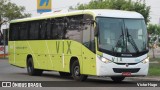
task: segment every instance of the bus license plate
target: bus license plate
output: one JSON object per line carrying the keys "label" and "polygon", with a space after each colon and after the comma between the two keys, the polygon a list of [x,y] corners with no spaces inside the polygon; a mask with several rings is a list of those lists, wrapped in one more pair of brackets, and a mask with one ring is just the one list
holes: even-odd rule
{"label": "bus license plate", "polygon": [[131,72],[122,72],[122,75],[125,76],[131,76]]}

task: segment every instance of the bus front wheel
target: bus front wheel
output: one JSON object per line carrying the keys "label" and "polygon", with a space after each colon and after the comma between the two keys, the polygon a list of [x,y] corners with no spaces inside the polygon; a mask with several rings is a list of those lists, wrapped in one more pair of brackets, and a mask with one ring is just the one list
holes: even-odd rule
{"label": "bus front wheel", "polygon": [[124,77],[111,77],[111,79],[115,82],[121,82],[126,78]]}
{"label": "bus front wheel", "polygon": [[34,76],[38,76],[42,75],[42,73],[43,71],[38,69],[34,69],[34,66],[32,57],[30,57],[29,59],[28,57],[27,64],[27,71],[29,75]]}
{"label": "bus front wheel", "polygon": [[72,77],[77,81],[85,81],[86,80],[88,76],[86,75],[84,75],[80,74],[80,66],[78,60],[77,60],[73,62],[71,70],[72,74]]}

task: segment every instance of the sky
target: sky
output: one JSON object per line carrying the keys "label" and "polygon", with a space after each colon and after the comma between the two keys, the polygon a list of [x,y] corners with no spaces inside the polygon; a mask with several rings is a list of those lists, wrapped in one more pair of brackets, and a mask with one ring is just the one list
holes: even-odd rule
{"label": "sky", "polygon": [[[89,2],[90,1],[92,0],[52,0],[52,9],[53,11],[66,9],[70,7],[68,6],[73,6],[73,7],[77,5],[78,3],[82,3],[84,4]],[[151,10],[150,17],[151,18],[150,23],[156,24],[160,24],[160,7],[159,3],[160,5],[160,0],[145,0],[147,5],[147,6],[151,6]],[[33,15],[31,16],[36,16],[41,15],[37,13],[37,0],[9,0],[14,3],[15,3],[20,6],[24,6],[26,9],[25,13],[26,11],[26,13],[30,13]],[[132,0],[135,1],[137,0]]]}
{"label": "sky", "polygon": [[[92,0],[52,0],[52,9],[53,11],[67,9],[70,7],[68,6],[75,6],[79,3],[85,3],[83,4],[88,3]],[[21,6],[25,6],[26,10],[26,12],[31,13],[33,17],[34,16],[37,16],[41,14],[37,14],[37,0],[9,0],[12,2],[16,3],[16,4]]]}
{"label": "sky", "polygon": [[151,8],[150,17],[151,18],[150,22],[154,24],[160,24],[160,0],[146,0],[147,7],[148,6],[152,7]]}
{"label": "sky", "polygon": [[[68,6],[73,6],[73,7],[77,5],[78,3],[82,3],[85,4],[90,2],[92,0],[52,0],[52,9],[53,11],[67,9],[70,7]],[[160,24],[160,0],[145,0],[147,5],[147,6],[151,6],[150,19],[151,17],[150,23],[156,24]],[[31,16],[36,16],[41,15],[37,13],[37,0],[9,0],[14,3],[15,3],[20,6],[24,6],[26,9],[25,13],[26,11],[26,13],[30,13],[33,15]],[[136,0],[131,0],[134,1],[138,1]]]}

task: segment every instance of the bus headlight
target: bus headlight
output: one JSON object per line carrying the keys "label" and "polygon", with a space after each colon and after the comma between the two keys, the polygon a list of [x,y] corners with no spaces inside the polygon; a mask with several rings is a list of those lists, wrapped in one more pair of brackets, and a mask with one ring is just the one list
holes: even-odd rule
{"label": "bus headlight", "polygon": [[141,62],[144,63],[144,64],[149,62],[149,57],[148,57]]}
{"label": "bus headlight", "polygon": [[100,60],[105,63],[109,63],[111,62],[107,59],[103,57],[100,57]]}

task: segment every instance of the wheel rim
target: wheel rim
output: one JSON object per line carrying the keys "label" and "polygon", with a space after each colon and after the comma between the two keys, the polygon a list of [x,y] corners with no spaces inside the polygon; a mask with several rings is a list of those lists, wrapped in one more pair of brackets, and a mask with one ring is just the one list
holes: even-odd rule
{"label": "wheel rim", "polygon": [[79,66],[75,66],[74,71],[74,75],[77,77],[81,76],[80,75],[80,71]]}
{"label": "wheel rim", "polygon": [[30,61],[28,64],[28,72],[31,73],[32,69],[32,65]]}

